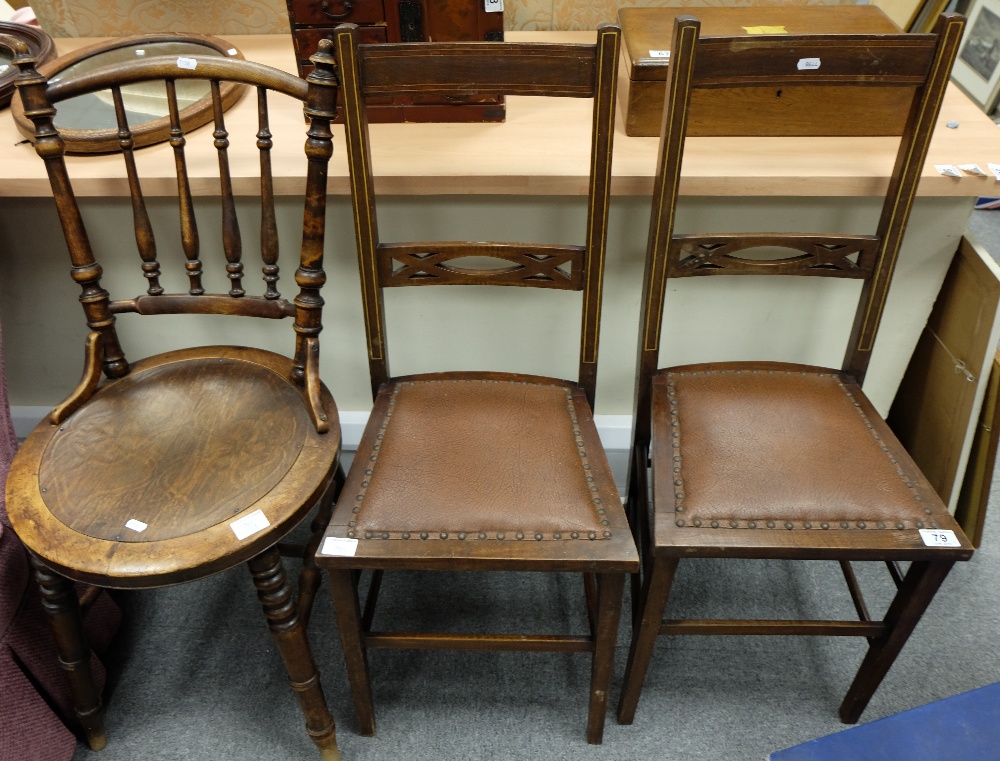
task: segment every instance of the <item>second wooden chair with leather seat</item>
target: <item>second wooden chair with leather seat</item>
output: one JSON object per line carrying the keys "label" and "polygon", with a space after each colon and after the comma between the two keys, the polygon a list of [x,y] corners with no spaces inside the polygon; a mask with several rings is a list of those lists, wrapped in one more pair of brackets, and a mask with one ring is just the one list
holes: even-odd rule
{"label": "second wooden chair with leather seat", "polygon": [[[608,24],[597,31],[597,44],[438,43],[359,45],[354,26],[339,27],[334,36],[341,80],[374,407],[317,562],[327,568],[361,732],[374,734],[374,713],[367,659],[372,648],[411,648],[591,652],[593,660],[587,740],[598,744],[602,737],[624,578],[638,567],[638,558],[617,490],[592,419],[615,103],[614,89],[620,30]],[[377,223],[372,158],[364,102],[365,95],[474,95],[480,92],[593,99],[586,222],[573,245],[465,242],[383,242]],[[391,375],[387,361],[383,288],[433,285],[497,285],[530,287],[541,301],[553,301],[554,290],[582,291],[578,381],[503,372],[447,372],[399,377]],[[577,635],[496,634],[474,635],[419,632],[370,631],[382,571],[399,569],[434,571],[559,571],[586,574],[591,632]],[[356,571],[374,570],[365,612],[361,610]],[[511,239],[518,240],[518,219],[510,220]],[[523,334],[511,338],[529,343],[538,337]]]}
{"label": "second wooden chair with leather seat", "polygon": [[[954,562],[971,557],[972,547],[922,474],[862,391],[890,281],[963,25],[961,16],[942,17],[933,34],[699,37],[699,21],[683,15],[676,20],[650,229],[638,351],[635,434],[630,464],[629,509],[644,554],[642,588],[618,716],[622,723],[632,723],[657,635],[766,634],[864,636],[868,650],[839,712],[844,722],[856,722]],[[863,100],[872,87],[912,88],[913,100],[875,234],[765,233],[675,234],[675,215],[691,93],[705,89],[849,87]],[[859,281],[857,306],[842,367],[828,368],[767,361],[720,362],[657,369],[660,349],[681,326],[662,323],[669,278],[745,276],[845,277]],[[841,565],[860,620],[662,620],[679,560],[694,557],[838,561]],[[863,560],[886,561],[899,589],[881,618],[870,615],[850,562]],[[762,357],[772,355],[766,334],[756,337]],[[905,576],[895,565],[909,561]]]}

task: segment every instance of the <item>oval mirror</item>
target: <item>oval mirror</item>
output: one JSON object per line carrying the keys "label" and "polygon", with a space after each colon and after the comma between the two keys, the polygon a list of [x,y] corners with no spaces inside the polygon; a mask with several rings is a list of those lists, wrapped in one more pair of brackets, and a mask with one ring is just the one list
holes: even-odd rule
{"label": "oval mirror", "polygon": [[[228,42],[216,37],[191,34],[152,34],[116,38],[83,48],[39,67],[39,72],[52,82],[91,71],[100,67],[159,56],[214,56],[243,58],[242,54]],[[104,90],[68,99],[56,104],[57,112],[54,122],[65,142],[67,153],[100,153],[118,150],[117,124],[111,90]],[[169,122],[166,89],[160,80],[121,87],[128,120],[136,148],[169,140]],[[186,131],[210,122],[213,116],[210,86],[208,80],[177,80],[176,89],[182,125]],[[34,136],[34,127],[24,114],[20,99],[14,98],[11,111],[19,131],[31,140]],[[224,83],[220,91],[223,109],[227,109],[238,101],[246,89],[242,84]]]}
{"label": "oval mirror", "polygon": [[[48,35],[37,28],[21,24],[5,22],[0,22],[0,34],[4,34],[14,36],[27,44],[38,65],[44,64],[55,56],[56,52],[52,39]],[[0,46],[0,108],[6,107],[11,101],[15,88],[14,84],[17,74],[17,69],[12,64],[13,53],[4,46]]]}

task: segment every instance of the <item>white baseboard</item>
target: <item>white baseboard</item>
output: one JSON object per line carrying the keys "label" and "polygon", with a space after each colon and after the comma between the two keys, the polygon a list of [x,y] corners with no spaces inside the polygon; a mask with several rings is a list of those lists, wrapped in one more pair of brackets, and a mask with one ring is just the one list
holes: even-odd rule
{"label": "white baseboard", "polygon": [[369,411],[339,411],[342,434],[342,443],[343,449],[350,451],[356,451],[369,417]]}
{"label": "white baseboard", "polygon": [[[626,450],[630,449],[631,425],[631,415],[595,415],[595,420],[602,443],[606,450]],[[345,450],[353,451],[357,448],[369,416],[368,411],[340,411],[343,446]],[[21,440],[50,412],[50,408],[42,406],[11,406],[11,412],[16,436]]]}
{"label": "white baseboard", "polygon": [[627,452],[631,447],[632,425],[632,415],[595,415],[594,418],[604,450],[611,451],[619,450]]}

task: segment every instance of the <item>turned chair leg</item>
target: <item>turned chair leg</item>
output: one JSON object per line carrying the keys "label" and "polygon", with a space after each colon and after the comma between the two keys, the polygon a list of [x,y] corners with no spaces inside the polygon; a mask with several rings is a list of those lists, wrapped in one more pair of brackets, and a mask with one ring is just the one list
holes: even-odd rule
{"label": "turned chair leg", "polygon": [[272,547],[249,561],[248,565],[272,635],[286,668],[291,686],[296,693],[305,718],[308,733],[319,750],[324,761],[340,761],[340,754],[337,746],[334,722],[327,706],[305,630],[299,618],[296,601],[287,579],[277,547]]}
{"label": "turned chair leg", "polygon": [[597,576],[597,623],[595,635],[595,646],[592,663],[591,688],[587,732],[587,743],[598,744],[602,743],[607,709],[608,694],[610,689],[625,578],[626,574],[612,573],[602,573]]}
{"label": "turned chair leg", "polygon": [[330,569],[328,574],[333,602],[344,653],[346,668],[353,698],[360,735],[372,737],[375,733],[374,709],[369,671],[362,624],[362,617],[355,574],[353,570],[338,570]]}
{"label": "turned chair leg", "polygon": [[74,712],[82,727],[89,747],[95,751],[102,750],[108,744],[103,718],[103,704],[91,668],[91,652],[84,633],[82,613],[73,583],[50,569],[38,558],[33,555],[31,560],[36,581],[40,589],[43,607],[53,635],[61,667],[66,674],[70,687]]}
{"label": "turned chair leg", "polygon": [[638,623],[633,628],[633,633],[618,710],[618,721],[622,724],[632,724],[645,677],[662,621],[663,614],[677,567],[678,558],[653,558],[651,570],[645,576],[643,581],[641,605]]}
{"label": "turned chair leg", "polygon": [[913,562],[884,618],[888,631],[870,644],[868,651],[849,690],[840,707],[840,718],[845,723],[856,723],[918,622],[952,567],[954,562],[925,562]]}

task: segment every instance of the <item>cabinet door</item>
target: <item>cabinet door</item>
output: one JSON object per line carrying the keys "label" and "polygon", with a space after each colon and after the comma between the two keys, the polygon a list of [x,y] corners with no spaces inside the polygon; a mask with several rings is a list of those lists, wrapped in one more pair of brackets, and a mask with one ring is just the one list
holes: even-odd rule
{"label": "cabinet door", "polygon": [[485,12],[485,0],[386,0],[384,8],[388,30],[388,41],[478,41],[503,39],[503,12]]}

